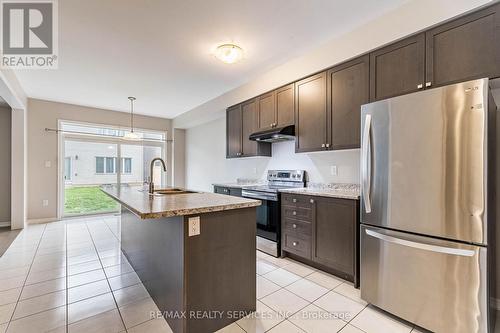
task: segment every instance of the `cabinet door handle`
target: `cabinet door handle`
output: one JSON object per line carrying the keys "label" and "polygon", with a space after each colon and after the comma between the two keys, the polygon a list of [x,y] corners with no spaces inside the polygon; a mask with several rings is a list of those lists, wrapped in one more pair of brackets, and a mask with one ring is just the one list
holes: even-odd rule
{"label": "cabinet door handle", "polygon": [[296,210],[295,212],[294,210],[292,213],[293,216],[296,216],[297,214]]}
{"label": "cabinet door handle", "polygon": [[432,83],[433,82],[426,82],[425,86],[427,87],[431,87]]}
{"label": "cabinet door handle", "polygon": [[298,227],[296,226],[298,225],[294,224],[291,226],[295,229]]}
{"label": "cabinet door handle", "polygon": [[310,199],[310,203],[313,204],[314,204],[314,200],[312,199]]}
{"label": "cabinet door handle", "polygon": [[292,244],[293,246],[297,246],[298,244],[298,242],[293,242]]}
{"label": "cabinet door handle", "polygon": [[292,201],[294,202],[292,203],[296,203],[297,201],[297,199],[295,197]]}
{"label": "cabinet door handle", "polygon": [[423,88],[423,84],[418,84],[417,87],[418,89],[422,89]]}

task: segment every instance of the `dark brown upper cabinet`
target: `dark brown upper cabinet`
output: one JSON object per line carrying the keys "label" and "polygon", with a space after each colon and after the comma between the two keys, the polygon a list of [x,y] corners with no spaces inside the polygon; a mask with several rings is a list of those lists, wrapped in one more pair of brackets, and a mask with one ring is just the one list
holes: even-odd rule
{"label": "dark brown upper cabinet", "polygon": [[265,130],[277,127],[282,127],[294,124],[294,83],[270,92],[262,95],[258,97],[259,128],[259,130]]}
{"label": "dark brown upper cabinet", "polygon": [[323,72],[301,80],[296,83],[295,100],[296,151],[297,152],[308,152],[322,150],[326,150],[327,138],[327,123],[328,119],[327,100],[327,72]]}
{"label": "dark brown upper cabinet", "polygon": [[249,136],[253,133],[258,131],[258,118],[257,99],[253,99],[253,100],[242,103],[242,156],[257,156],[258,144],[256,141],[250,141]]}
{"label": "dark brown upper cabinet", "polygon": [[429,30],[426,34],[426,86],[440,86],[458,82],[481,78],[495,78],[500,77],[500,5],[495,5]]}
{"label": "dark brown upper cabinet", "polygon": [[329,108],[331,112],[329,126],[329,149],[337,150],[344,149],[354,149],[360,147],[361,105],[365,104],[369,102],[369,56],[367,55],[347,62],[333,68],[328,71],[328,96]]}
{"label": "dark brown upper cabinet", "polygon": [[226,151],[227,149],[226,157],[229,158],[239,157],[242,153],[242,112],[241,105],[237,105],[227,109],[226,116]]}
{"label": "dark brown upper cabinet", "polygon": [[295,85],[291,84],[280,88],[275,91],[276,99],[276,122],[278,127],[282,127],[295,124],[294,113],[294,105]]}
{"label": "dark brown upper cabinet", "polygon": [[269,129],[274,127],[276,122],[276,96],[274,91],[262,95],[258,97],[258,113],[259,121],[258,119],[259,126],[259,130],[264,130]]}
{"label": "dark brown upper cabinet", "polygon": [[226,133],[226,141],[227,158],[259,156],[271,156],[271,143],[260,143],[249,140],[249,135],[259,130],[258,129],[258,123],[259,117],[258,112],[257,99],[253,99],[227,109],[226,120],[227,124]]}
{"label": "dark brown upper cabinet", "polygon": [[370,99],[373,101],[392,97],[417,91],[424,88],[425,78],[425,34],[422,33],[403,40],[374,51],[370,55]]}

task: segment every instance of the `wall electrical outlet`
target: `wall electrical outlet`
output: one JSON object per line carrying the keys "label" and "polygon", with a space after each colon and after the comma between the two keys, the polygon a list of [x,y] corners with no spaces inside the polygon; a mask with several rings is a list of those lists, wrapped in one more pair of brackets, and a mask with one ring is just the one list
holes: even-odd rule
{"label": "wall electrical outlet", "polygon": [[189,228],[188,235],[189,237],[198,235],[201,233],[200,230],[200,218],[199,216],[197,217],[192,217],[188,219],[188,224]]}
{"label": "wall electrical outlet", "polygon": [[45,199],[42,201],[42,203],[43,207],[47,207],[49,204],[49,200]]}
{"label": "wall electrical outlet", "polygon": [[337,166],[333,165],[332,167],[331,165],[331,175],[333,176],[337,176],[338,174],[338,170]]}

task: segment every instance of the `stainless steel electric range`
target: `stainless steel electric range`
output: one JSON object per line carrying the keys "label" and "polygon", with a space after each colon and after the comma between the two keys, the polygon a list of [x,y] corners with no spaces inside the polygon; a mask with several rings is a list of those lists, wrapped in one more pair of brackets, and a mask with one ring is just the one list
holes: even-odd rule
{"label": "stainless steel electric range", "polygon": [[257,208],[257,249],[264,252],[277,257],[281,255],[281,202],[280,189],[290,188],[305,187],[305,170],[269,170],[267,176],[268,184],[248,187],[242,190],[242,196],[248,198],[257,199],[262,201],[262,205]]}

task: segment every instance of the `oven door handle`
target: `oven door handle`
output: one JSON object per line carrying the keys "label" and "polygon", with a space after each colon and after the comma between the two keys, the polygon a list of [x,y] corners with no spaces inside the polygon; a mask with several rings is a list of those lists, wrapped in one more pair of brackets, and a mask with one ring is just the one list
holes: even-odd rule
{"label": "oven door handle", "polygon": [[260,193],[255,193],[247,191],[242,191],[242,197],[247,198],[262,200],[277,201],[278,201],[278,196],[276,195],[271,195],[273,194],[268,195]]}

